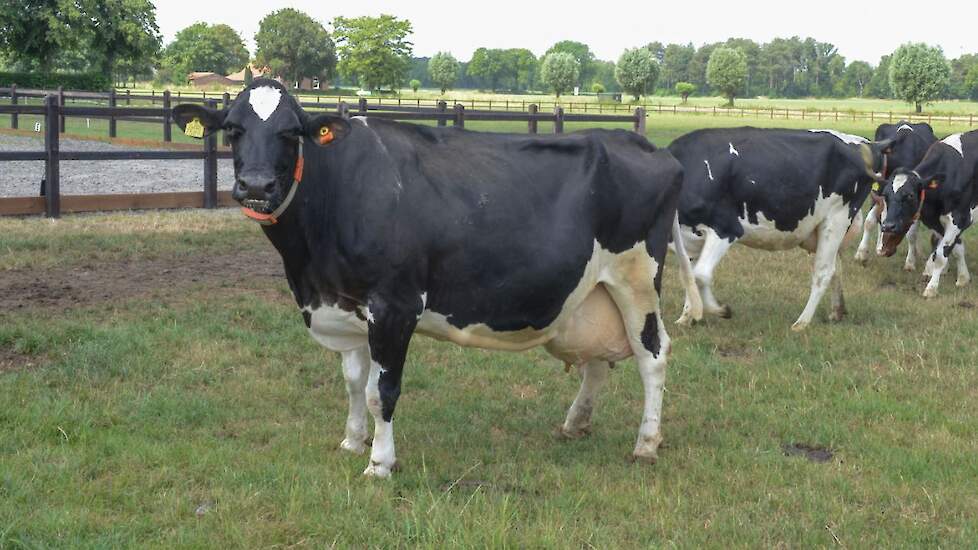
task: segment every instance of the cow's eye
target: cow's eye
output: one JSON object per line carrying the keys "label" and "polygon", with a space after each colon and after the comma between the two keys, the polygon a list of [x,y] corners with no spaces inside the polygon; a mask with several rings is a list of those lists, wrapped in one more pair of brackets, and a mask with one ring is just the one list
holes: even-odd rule
{"label": "cow's eye", "polygon": [[244,129],[239,126],[231,124],[226,128],[229,138],[234,139],[240,137],[244,133]]}
{"label": "cow's eye", "polygon": [[303,133],[302,128],[297,127],[284,130],[278,133],[284,138],[295,140],[299,139]]}

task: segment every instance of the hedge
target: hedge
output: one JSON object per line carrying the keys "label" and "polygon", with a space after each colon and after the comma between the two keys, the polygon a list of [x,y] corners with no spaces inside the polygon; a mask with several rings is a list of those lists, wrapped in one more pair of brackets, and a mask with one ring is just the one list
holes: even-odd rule
{"label": "hedge", "polygon": [[21,88],[53,90],[62,85],[65,90],[82,91],[109,91],[112,87],[112,81],[109,76],[98,73],[50,73],[46,74],[21,72],[0,72],[0,87],[9,87],[14,84]]}

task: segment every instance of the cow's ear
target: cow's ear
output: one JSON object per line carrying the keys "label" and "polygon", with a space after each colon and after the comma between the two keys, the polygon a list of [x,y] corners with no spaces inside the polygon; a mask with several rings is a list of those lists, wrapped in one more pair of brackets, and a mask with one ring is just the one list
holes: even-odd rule
{"label": "cow's ear", "polygon": [[225,110],[218,110],[195,104],[181,104],[174,107],[172,111],[172,118],[186,135],[199,139],[214,133],[222,128],[226,114]]}
{"label": "cow's ear", "polygon": [[332,145],[345,138],[349,133],[351,129],[351,125],[346,119],[334,115],[320,114],[309,119],[306,124],[306,134],[314,143],[322,147]]}

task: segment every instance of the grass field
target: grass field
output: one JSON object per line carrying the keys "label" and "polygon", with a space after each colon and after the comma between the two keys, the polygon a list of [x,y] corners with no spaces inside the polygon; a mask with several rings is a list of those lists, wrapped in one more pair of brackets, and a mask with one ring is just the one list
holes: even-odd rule
{"label": "grass field", "polygon": [[[712,319],[688,330],[670,326],[673,343],[664,407],[665,446],[655,467],[628,463],[641,412],[641,385],[632,361],[619,364],[599,402],[591,437],[566,443],[552,437],[577,389],[578,378],[541,352],[513,354],[468,350],[418,337],[412,344],[398,413],[397,446],[404,470],[386,483],[362,478],[366,459],[338,451],[347,407],[338,357],[317,347],[307,335],[269,243],[255,226],[231,211],[193,211],[0,220],[0,548],[94,547],[595,547],[974,547],[978,542],[978,451],[974,430],[978,409],[978,289],[956,289],[947,275],[939,299],[923,301],[916,275],[900,271],[898,258],[857,267],[846,250],[843,270],[850,314],[842,323],[828,323],[824,308],[804,335],[788,330],[807,298],[811,257],[799,250],[775,254],[735,247],[717,272],[717,294],[734,308],[733,320]],[[665,315],[674,320],[681,306],[674,264],[669,260],[664,300]],[[825,447],[833,456],[823,464],[784,454],[783,445]],[[967,252],[975,259],[978,248],[971,239]]]}

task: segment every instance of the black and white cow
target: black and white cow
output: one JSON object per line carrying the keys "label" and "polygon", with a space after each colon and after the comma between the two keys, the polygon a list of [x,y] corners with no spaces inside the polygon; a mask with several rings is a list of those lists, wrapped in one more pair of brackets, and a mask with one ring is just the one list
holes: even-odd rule
{"label": "black and white cow", "polygon": [[937,297],[940,278],[952,253],[956,256],[958,264],[957,286],[964,286],[971,280],[965,262],[961,233],[970,226],[978,212],[978,130],[966,133],[951,135],[931,147],[921,162],[911,170],[898,170],[883,188],[886,211],[883,226],[883,255],[892,255],[903,236],[917,219],[939,235],[940,239],[925,265],[924,274],[930,279],[922,295],[928,298]]}
{"label": "black and white cow", "polygon": [[[584,381],[562,427],[565,434],[578,437],[588,430],[595,396],[606,377],[610,362],[635,355],[645,391],[644,413],[633,456],[653,462],[660,442],[660,416],[669,339],[661,319],[659,299],[663,262],[671,234],[678,236],[676,212],[683,169],[667,151],[658,151],[642,137],[623,131],[596,130],[558,136],[503,135],[413,125],[372,118],[307,114],[280,84],[258,78],[225,111],[184,104],[173,110],[178,124],[198,135],[223,128],[230,131],[236,178],[233,194],[281,254],[290,286],[312,337],[326,348],[341,352],[350,405],[342,449],[362,454],[368,446],[367,411],[374,417],[375,429],[366,476],[388,477],[396,464],[392,423],[409,342],[415,332],[467,346],[514,351],[541,346],[566,363],[580,366]],[[695,293],[687,259],[684,281]]]}
{"label": "black and white cow", "polygon": [[[719,303],[712,292],[713,272],[733,243],[768,250],[780,250],[799,246],[816,254],[810,296],[806,306],[792,328],[801,331],[810,324],[821,298],[831,284],[833,290],[831,319],[838,320],[846,313],[836,261],[840,246],[875,181],[881,180],[882,154],[890,143],[870,143],[866,139],[829,130],[789,130],[745,128],[699,130],[678,138],[668,148],[686,169],[679,207],[679,218],[689,255],[698,256],[694,271],[702,296],[704,311],[724,317],[730,317],[730,308]],[[689,322],[690,318],[684,315],[678,322]]]}
{"label": "black and white cow", "polygon": [[[891,140],[890,148],[883,152],[884,158],[882,175],[885,179],[901,168],[911,169],[920,162],[931,145],[937,141],[931,126],[926,123],[912,123],[902,120],[895,124],[884,123],[877,128],[874,139],[878,142]],[[864,265],[868,262],[874,236],[877,235],[876,253],[882,256],[882,231],[876,232],[881,225],[885,206],[881,194],[874,190],[870,195],[872,200],[863,224],[863,234],[854,258]],[[907,271],[915,271],[917,250],[917,224],[913,224],[907,234],[908,250],[903,268]],[[878,184],[873,187],[878,188]]]}

